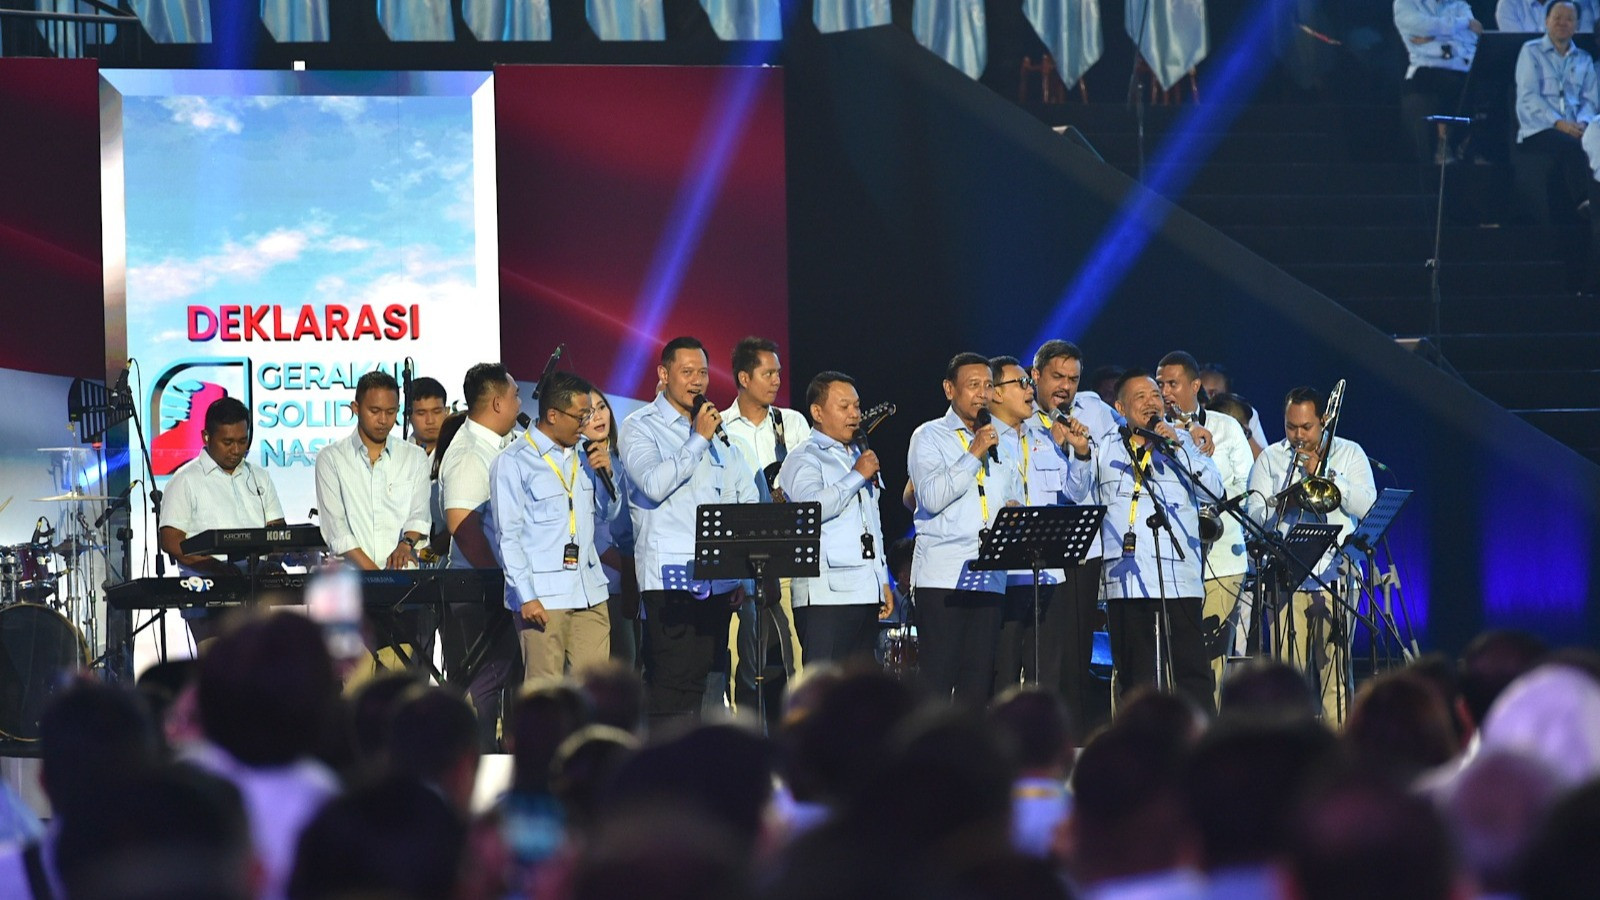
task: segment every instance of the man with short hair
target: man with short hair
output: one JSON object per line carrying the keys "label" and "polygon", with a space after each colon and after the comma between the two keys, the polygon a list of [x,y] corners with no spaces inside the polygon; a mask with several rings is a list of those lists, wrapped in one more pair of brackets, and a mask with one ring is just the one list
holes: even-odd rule
{"label": "man with short hair", "polygon": [[[1175,425],[1186,430],[1202,452],[1209,454],[1219,471],[1227,500],[1238,497],[1246,491],[1254,459],[1245,430],[1229,415],[1209,415],[1200,401],[1201,384],[1198,365],[1193,356],[1183,351],[1172,351],[1162,358],[1155,374],[1162,398]],[[1207,641],[1215,685],[1220,694],[1225,659],[1230,655],[1246,655],[1251,608],[1243,596],[1243,579],[1248,566],[1244,530],[1235,516],[1219,511],[1220,535],[1204,549],[1204,619],[1208,634],[1215,632],[1216,641]]]}
{"label": "man with short hair", "polygon": [[[764,501],[775,499],[771,490],[777,483],[778,468],[790,453],[804,444],[812,431],[801,413],[774,405],[781,387],[781,366],[776,342],[751,335],[739,341],[732,352],[731,368],[739,390],[734,403],[722,413],[725,431],[756,471],[757,487]],[[762,616],[758,618],[753,598],[739,607],[735,632],[730,638],[735,648],[733,697],[739,708],[755,710],[761,617],[765,619],[764,635],[768,643],[767,672],[762,673],[769,718],[781,714],[783,689],[796,669],[796,655],[792,635],[792,588],[790,579],[774,579],[779,593],[776,604],[769,596]]]}
{"label": "man with short hair", "polygon": [[1199,452],[1186,431],[1176,431],[1160,417],[1164,404],[1154,379],[1143,370],[1129,369],[1116,386],[1116,411],[1143,433],[1112,430],[1098,436],[1096,457],[1098,496],[1106,511],[1101,534],[1109,553],[1102,574],[1114,668],[1113,683],[1116,697],[1158,680],[1157,658],[1162,656],[1172,677],[1164,679],[1179,694],[1200,708],[1215,711],[1213,676],[1205,655],[1201,625],[1203,587],[1198,514],[1201,493],[1191,485],[1197,479],[1214,493],[1221,490],[1221,477],[1211,458]]}
{"label": "man with short hair", "polygon": [[697,507],[704,504],[747,503],[758,501],[754,471],[739,451],[715,438],[723,416],[703,397],[710,373],[703,344],[693,337],[679,337],[665,344],[657,373],[662,389],[654,401],[626,417],[618,434],[636,540],[635,560],[646,619],[645,670],[649,693],[649,714],[656,719],[697,714],[719,643],[725,645],[731,613],[745,598],[738,579],[707,581],[692,576]]}
{"label": "man with short hair", "polygon": [[[1024,506],[1066,505],[1087,502],[1091,493],[1092,459],[1087,429],[1080,423],[1067,424],[1045,419],[1036,414],[1034,381],[1016,358],[1003,355],[990,360],[994,389],[988,405],[1000,439],[1001,454],[1017,468]],[[1067,577],[1063,568],[1042,569],[1036,589],[1032,570],[1009,571],[997,655],[995,691],[1030,681],[1053,693],[1061,692],[1064,643],[1069,631],[1068,617],[1055,601],[1054,591]]]}
{"label": "man with short hair", "polygon": [[[440,459],[438,482],[445,526],[451,535],[448,565],[454,569],[493,569],[499,567],[485,532],[485,521],[490,517],[490,466],[514,438],[512,432],[522,408],[519,387],[502,363],[484,363],[469,367],[463,382],[463,397],[468,407],[466,417]],[[482,600],[488,588],[465,579],[454,586],[440,627],[446,674],[453,680],[464,667],[470,650],[493,625],[498,636],[469,689],[480,716],[480,746],[487,749],[496,747],[495,728],[504,704],[499,691],[510,681],[516,655],[509,614],[501,611],[504,597],[496,598],[493,606]]]}
{"label": "man with short hair", "polygon": [[947,365],[942,389],[951,406],[943,417],[921,424],[912,435],[908,455],[909,475],[915,490],[914,520],[917,533],[912,569],[922,677],[936,698],[978,705],[986,703],[991,692],[1005,585],[1004,571],[972,571],[981,543],[981,532],[990,527],[1002,507],[1021,503],[1021,486],[1013,463],[998,452],[999,437],[995,425],[980,423],[993,388],[989,359],[975,353],[958,353]]}
{"label": "man with short hair", "polygon": [[[1059,688],[1073,722],[1087,733],[1091,725],[1089,709],[1100,708],[1093,697],[1102,690],[1089,670],[1098,618],[1104,543],[1097,533],[1080,566],[1066,570],[1054,594],[1061,613]],[[1041,344],[1034,356],[1030,373],[1034,381],[1034,398],[1042,426],[1064,417],[1088,430],[1092,455],[1095,439],[1115,430],[1120,416],[1096,392],[1080,390],[1083,371],[1083,352],[1070,341],[1054,339]]]}
{"label": "man with short hair", "polygon": [[596,508],[596,473],[578,445],[582,428],[593,414],[590,383],[570,373],[554,372],[541,384],[538,422],[496,457],[490,468],[490,517],[486,529],[505,576],[505,601],[517,620],[527,682],[562,677],[569,667],[574,671],[603,662],[609,657],[608,585],[595,546],[595,530],[611,518]]}
{"label": "man with short hair", "polygon": [[[1215,397],[1222,394],[1232,393],[1232,377],[1221,363],[1211,362],[1202,365],[1199,370],[1201,384],[1208,397]],[[1268,443],[1261,425],[1258,411],[1251,406],[1248,426],[1246,431],[1259,447],[1266,447]]]}
{"label": "man with short hair", "polygon": [[327,445],[316,455],[315,476],[320,525],[328,549],[364,570],[397,569],[415,565],[414,547],[429,530],[428,459],[423,449],[392,434],[399,406],[399,385],[390,374],[376,369],[360,377],[351,406],[357,417],[357,426],[348,437]]}
{"label": "man with short hair", "polygon": [[248,409],[236,398],[223,396],[206,409],[203,432],[204,452],[177,469],[166,485],[158,538],[160,550],[172,557],[183,570],[209,574],[238,575],[240,570],[213,556],[183,553],[180,545],[187,538],[203,532],[218,529],[256,528],[285,525],[285,517],[278,494],[268,472],[247,460],[252,438]]}
{"label": "man with short hair", "polygon": [[[1312,387],[1297,387],[1287,394],[1284,407],[1285,439],[1266,448],[1256,460],[1251,472],[1246,510],[1256,521],[1284,533],[1300,522],[1323,522],[1340,526],[1339,540],[1353,531],[1377,498],[1371,463],[1359,443],[1337,436],[1325,447],[1324,395]],[[1335,546],[1317,563],[1315,577],[1300,578],[1299,570],[1288,573],[1297,585],[1287,609],[1278,610],[1274,646],[1284,660],[1307,672],[1316,672],[1315,683],[1327,723],[1341,723],[1348,706],[1352,686],[1339,661],[1346,657],[1350,635],[1338,598],[1328,596],[1321,585],[1335,586],[1343,555]],[[1325,513],[1303,508],[1291,488],[1315,473],[1327,478],[1339,490],[1339,506]]]}
{"label": "man with short hair", "polygon": [[791,503],[817,502],[821,503],[822,533],[819,576],[793,579],[795,620],[806,664],[872,657],[875,648],[879,619],[893,608],[879,506],[882,490],[876,483],[880,463],[876,454],[855,444],[861,413],[859,396],[853,379],[841,372],[827,371],[818,374],[807,387],[807,401],[815,426],[806,442],[785,459],[778,482]]}
{"label": "man with short hair", "polygon": [[411,431],[411,440],[425,451],[431,461],[441,429],[448,412],[446,390],[439,381],[430,377],[420,377],[410,381],[406,388],[407,414]]}

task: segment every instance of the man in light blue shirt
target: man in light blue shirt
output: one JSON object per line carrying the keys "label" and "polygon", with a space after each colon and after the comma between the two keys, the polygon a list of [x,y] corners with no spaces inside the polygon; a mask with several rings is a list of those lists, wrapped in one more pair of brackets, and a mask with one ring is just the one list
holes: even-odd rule
{"label": "man in light blue shirt", "polygon": [[820,574],[813,578],[795,578],[792,583],[794,618],[806,664],[870,657],[875,649],[879,618],[887,615],[893,606],[879,506],[882,490],[876,481],[880,464],[877,455],[856,441],[861,415],[859,396],[853,379],[843,373],[826,371],[816,376],[807,387],[807,400],[815,426],[806,442],[786,457],[777,481],[790,502],[820,502],[822,507],[822,548]]}
{"label": "man in light blue shirt", "polygon": [[[1212,675],[1206,653],[1201,618],[1203,602],[1202,566],[1203,548],[1198,529],[1198,510],[1205,497],[1190,484],[1196,479],[1216,495],[1222,491],[1221,477],[1213,460],[1199,452],[1186,431],[1176,430],[1162,420],[1163,400],[1154,378],[1142,370],[1130,369],[1117,382],[1115,408],[1129,423],[1164,439],[1158,442],[1134,432],[1125,437],[1116,428],[1098,436],[1095,458],[1098,497],[1107,510],[1101,531],[1108,557],[1102,575],[1118,695],[1156,680],[1157,630],[1163,634],[1159,649],[1173,675],[1168,683],[1201,709],[1214,709]],[[1158,516],[1165,520],[1166,526],[1152,527]]]}
{"label": "man in light blue shirt", "polygon": [[[1544,31],[1547,6],[1546,0],[1498,0],[1495,13],[1498,31],[1506,32],[1539,33]],[[1579,32],[1593,32],[1597,17],[1595,0],[1579,0],[1577,7]]]}
{"label": "man in light blue shirt", "polygon": [[723,416],[703,396],[709,377],[707,357],[700,340],[681,336],[666,344],[656,373],[663,389],[654,401],[626,417],[618,435],[635,535],[635,562],[646,620],[645,665],[649,714],[655,719],[696,714],[719,647],[726,647],[730,616],[745,596],[739,580],[698,580],[693,573],[696,507],[707,504],[752,503],[759,499],[751,466],[718,432]]}
{"label": "man in light blue shirt", "polygon": [[914,522],[917,533],[912,568],[922,678],[935,697],[982,706],[991,694],[1006,575],[1003,571],[975,571],[970,568],[981,546],[981,532],[990,527],[1002,507],[1021,503],[1021,487],[1014,465],[998,452],[999,435],[994,425],[979,421],[981,413],[987,419],[992,380],[988,359],[976,353],[960,353],[950,360],[942,386],[950,407],[944,416],[920,425],[912,435],[907,457],[914,494]]}
{"label": "man in light blue shirt", "polygon": [[[1093,702],[1094,695],[1103,693],[1089,670],[1098,616],[1104,542],[1097,537],[1090,547],[1081,566],[1064,572],[1061,584],[1054,590],[1055,602],[1065,615],[1060,624],[1060,691],[1068,709],[1070,720],[1086,730],[1090,727],[1089,710],[1101,708],[1104,704]],[[1049,419],[1061,415],[1083,427],[1089,434],[1091,455],[1098,436],[1116,430],[1119,415],[1094,392],[1079,390],[1083,369],[1082,350],[1068,340],[1046,340],[1035,353],[1030,374],[1034,380],[1034,397],[1039,413]],[[1088,502],[1100,502],[1093,495]]]}
{"label": "man in light blue shirt", "polygon": [[540,385],[540,420],[493,459],[490,469],[490,516],[484,524],[497,560],[505,572],[505,603],[516,617],[525,667],[525,683],[562,677],[565,673],[600,664],[609,657],[608,585],[596,550],[596,525],[606,526],[609,517],[596,504],[596,476],[586,454],[577,449],[582,429],[593,413],[590,384],[574,374],[556,371]]}
{"label": "man in light blue shirt", "polygon": [[[1001,356],[990,360],[994,389],[989,406],[1000,440],[1001,455],[1016,467],[1025,506],[1073,505],[1085,502],[1090,498],[1092,472],[1087,430],[1080,423],[1070,426],[1039,417],[1034,406],[1035,387],[1031,377],[1015,357]],[[1054,592],[1067,576],[1062,568],[1041,570],[1037,587],[1039,627],[1035,630],[1035,584],[1032,570],[1009,571],[998,647],[995,691],[1027,681],[1047,686],[1050,691],[1060,690],[1062,651],[1068,619],[1055,601]]]}
{"label": "man in light blue shirt", "polygon": [[[1593,120],[1600,115],[1600,87],[1593,58],[1572,42],[1577,28],[1577,11],[1571,0],[1551,0],[1544,20],[1545,36],[1524,43],[1516,64],[1516,108],[1518,123],[1519,164],[1533,163],[1540,156],[1547,158],[1559,177],[1559,187],[1539,199],[1550,224],[1575,230],[1579,226],[1578,209],[1589,197],[1590,168],[1581,140]],[[1568,253],[1567,260],[1569,288],[1579,288],[1587,271],[1581,253]]]}

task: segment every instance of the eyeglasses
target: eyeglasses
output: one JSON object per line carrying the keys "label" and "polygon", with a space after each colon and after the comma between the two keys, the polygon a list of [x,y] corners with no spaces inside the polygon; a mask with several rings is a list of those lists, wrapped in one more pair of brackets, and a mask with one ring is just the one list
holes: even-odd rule
{"label": "eyeglasses", "polygon": [[580,410],[579,414],[564,410],[556,409],[557,412],[575,419],[580,427],[588,423],[591,419],[595,411],[594,406]]}
{"label": "eyeglasses", "polygon": [[1018,378],[995,382],[992,387],[997,388],[1010,384],[1017,384],[1025,388],[1030,388],[1034,387],[1036,383],[1033,378],[1027,376],[1023,376]]}

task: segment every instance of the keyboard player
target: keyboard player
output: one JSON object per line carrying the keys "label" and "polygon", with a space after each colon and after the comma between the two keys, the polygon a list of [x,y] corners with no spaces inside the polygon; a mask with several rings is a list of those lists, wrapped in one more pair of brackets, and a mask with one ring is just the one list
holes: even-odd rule
{"label": "keyboard player", "polygon": [[[247,460],[252,438],[248,408],[237,398],[223,396],[206,409],[202,434],[205,451],[179,468],[166,484],[158,534],[158,547],[176,561],[182,574],[239,575],[240,570],[218,557],[202,554],[185,554],[180,546],[187,537],[214,529],[257,528],[286,524],[279,494],[265,470]],[[197,647],[212,634],[212,616],[202,607],[185,608],[182,613]]]}
{"label": "keyboard player", "polygon": [[204,452],[178,469],[166,484],[158,536],[159,548],[175,560],[183,574],[238,575],[240,571],[219,558],[204,554],[184,554],[180,544],[190,536],[216,529],[259,528],[286,524],[278,492],[266,471],[247,460],[252,438],[248,410],[237,398],[224,397],[213,402],[205,412],[203,431]]}

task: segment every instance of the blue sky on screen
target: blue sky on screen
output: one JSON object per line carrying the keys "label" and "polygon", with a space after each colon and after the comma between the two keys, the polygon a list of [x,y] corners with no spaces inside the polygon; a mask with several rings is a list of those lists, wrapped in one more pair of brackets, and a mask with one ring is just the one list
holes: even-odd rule
{"label": "blue sky on screen", "polygon": [[175,304],[387,304],[463,298],[475,291],[472,99],[467,96],[127,96],[123,97],[130,345],[185,340],[181,320],[140,315],[140,311]]}

